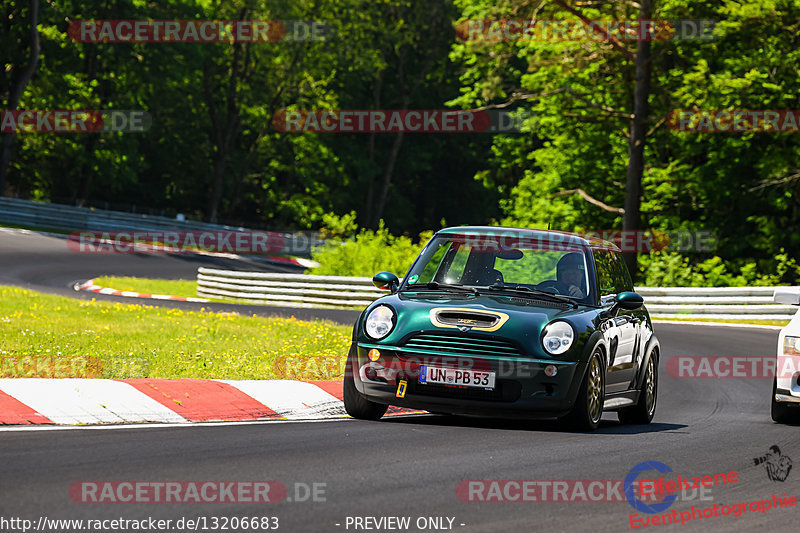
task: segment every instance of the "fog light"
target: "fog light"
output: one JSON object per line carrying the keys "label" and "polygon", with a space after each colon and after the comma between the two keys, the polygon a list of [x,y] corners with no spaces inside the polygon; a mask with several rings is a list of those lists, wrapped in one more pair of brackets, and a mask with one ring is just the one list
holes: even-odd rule
{"label": "fog light", "polygon": [[368,357],[372,362],[377,361],[380,357],[381,355],[379,350],[377,349],[371,349],[368,353]]}
{"label": "fog light", "polygon": [[545,373],[548,377],[552,377],[556,376],[557,372],[557,367],[554,365],[547,365],[545,368]]}

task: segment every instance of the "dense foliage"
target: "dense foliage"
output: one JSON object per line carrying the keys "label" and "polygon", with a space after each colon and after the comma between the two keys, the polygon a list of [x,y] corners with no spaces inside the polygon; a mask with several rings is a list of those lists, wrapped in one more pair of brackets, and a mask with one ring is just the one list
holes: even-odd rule
{"label": "dense foliage", "polygon": [[[149,209],[258,227],[319,229],[353,210],[361,232],[351,229],[351,243],[323,250],[326,272],[372,275],[375,264],[366,249],[401,275],[419,243],[406,236],[438,228],[444,218],[452,225],[493,223],[574,230],[621,228],[625,203],[637,42],[569,41],[465,42],[456,36],[459,19],[636,19],[642,3],[508,0],[235,0],[227,3],[204,0],[129,0],[112,4],[95,0],[46,3],[12,0],[4,3],[0,47],[4,52],[0,80],[0,109],[13,105],[12,93],[31,56],[31,5],[38,4],[39,57],[35,72],[21,95],[18,109],[146,109],[154,119],[147,133],[49,134],[20,133],[12,140],[9,170],[0,194],[105,207]],[[800,92],[800,0],[653,0],[653,19],[709,19],[718,21],[711,40],[672,40],[651,42],[648,125],[641,182],[641,227],[665,230],[708,230],[718,235],[719,248],[709,253],[659,254],[641,258],[639,282],[650,284],[796,283],[800,209],[794,193],[800,182],[800,133],[680,133],[667,128],[666,117],[674,109],[797,109]],[[281,133],[271,122],[280,109],[439,109],[498,108],[528,113],[522,134]],[[68,22],[82,19],[317,20],[333,29],[328,40],[285,40],[273,43],[79,43],[67,35]]]}

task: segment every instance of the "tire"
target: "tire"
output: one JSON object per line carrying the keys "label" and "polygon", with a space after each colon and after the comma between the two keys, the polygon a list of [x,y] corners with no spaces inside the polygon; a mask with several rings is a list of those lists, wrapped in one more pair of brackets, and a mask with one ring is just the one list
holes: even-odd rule
{"label": "tire", "polygon": [[794,417],[792,415],[791,409],[788,405],[777,402],[775,398],[777,387],[777,381],[776,377],[773,381],[772,395],[771,400],[771,417],[774,422],[785,424],[795,421]]}
{"label": "tire", "polygon": [[569,428],[578,431],[593,431],[598,428],[603,411],[605,376],[605,372],[600,357],[600,351],[595,351],[589,361],[585,375],[582,381],[575,405],[572,410],[564,419]]}
{"label": "tire", "polygon": [[348,358],[343,383],[343,398],[345,409],[348,415],[354,418],[364,420],[379,420],[385,413],[389,406],[370,401],[363,396],[356,388],[354,378],[353,369],[356,364],[354,350],[352,350]]}
{"label": "tire", "polygon": [[658,380],[658,362],[657,353],[652,353],[648,360],[642,385],[642,389],[637,404],[631,407],[623,408],[618,411],[618,418],[621,423],[626,424],[649,424],[652,420],[654,416],[657,402]]}

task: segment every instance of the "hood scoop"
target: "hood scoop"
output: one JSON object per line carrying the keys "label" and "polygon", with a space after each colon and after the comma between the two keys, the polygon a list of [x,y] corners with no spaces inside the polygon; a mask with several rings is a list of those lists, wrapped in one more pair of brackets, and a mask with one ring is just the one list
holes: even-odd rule
{"label": "hood scoop", "polygon": [[496,331],[509,318],[507,314],[498,312],[483,311],[459,308],[437,308],[431,310],[430,315],[432,324],[438,327],[485,331]]}

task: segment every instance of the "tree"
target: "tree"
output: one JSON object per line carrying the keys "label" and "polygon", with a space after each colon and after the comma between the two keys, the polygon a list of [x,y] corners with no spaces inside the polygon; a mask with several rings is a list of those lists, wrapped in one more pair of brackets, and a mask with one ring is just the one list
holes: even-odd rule
{"label": "tree", "polygon": [[[497,139],[493,158],[479,177],[505,185],[507,222],[569,230],[643,227],[668,230],[712,229],[719,235],[719,252],[736,258],[771,257],[797,238],[773,231],[787,209],[791,209],[790,220],[797,220],[797,205],[780,193],[796,185],[796,134],[702,134],[677,132],[666,127],[668,114],[675,109],[791,109],[798,82],[789,72],[797,53],[797,1],[762,0],[744,5],[736,3],[714,4],[671,1],[602,3],[542,2],[463,0],[457,2],[465,19],[503,18],[554,19],[709,19],[719,21],[712,40],[657,40],[649,43],[617,40],[487,42],[457,43],[452,53],[464,66],[462,96],[452,102],[463,107],[496,107],[529,109],[535,115],[526,122],[530,136],[526,139]],[[752,239],[742,239],[738,228],[745,224]]]}
{"label": "tree", "polygon": [[[38,25],[39,18],[38,14],[39,8],[39,0],[30,0],[27,12],[28,20],[27,29],[29,42],[27,46],[29,50],[27,60],[23,67],[13,59],[21,59],[21,44],[24,39],[15,33],[27,27],[17,22],[23,19],[21,6],[19,2],[12,2],[7,5],[4,21],[5,29],[4,33],[7,37],[3,38],[2,49],[17,52],[16,58],[12,58],[12,63],[6,65],[4,77],[8,79],[10,73],[8,88],[2,87],[2,94],[6,94],[3,108],[10,111],[17,110],[21,98],[29,82],[35,73],[39,58],[40,48]],[[1,135],[2,139],[0,150],[0,196],[4,195],[6,177],[11,157],[11,149],[16,136],[16,132],[5,132]]]}

